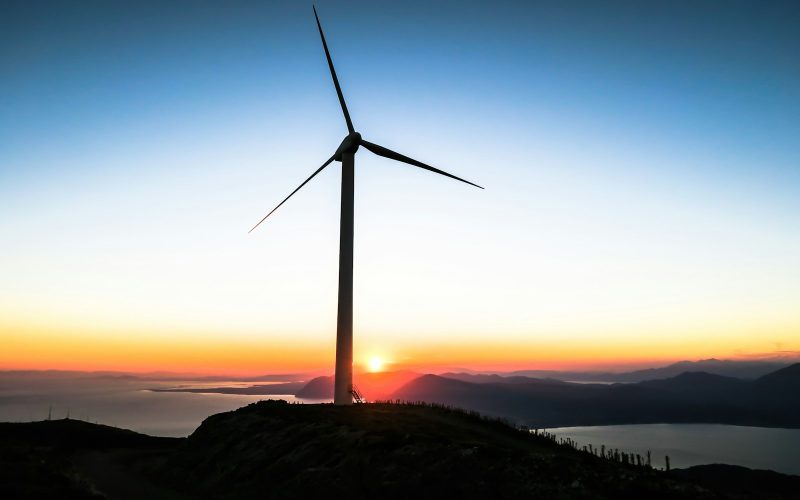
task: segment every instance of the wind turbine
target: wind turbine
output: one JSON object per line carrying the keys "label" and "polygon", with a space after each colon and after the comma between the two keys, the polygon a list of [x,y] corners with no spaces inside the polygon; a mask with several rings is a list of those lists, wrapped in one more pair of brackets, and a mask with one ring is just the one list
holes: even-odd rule
{"label": "wind turbine", "polygon": [[255,229],[300,189],[333,161],[342,162],[342,172],[340,231],[339,278],[334,400],[334,405],[351,405],[353,397],[352,374],[352,333],[353,253],[354,185],[354,157],[360,145],[375,154],[437,173],[482,189],[478,185],[363,139],[360,133],[356,132],[350,117],[317,13],[314,6],[314,14],[332,78],[349,132],[332,156],[326,161],[301,184],[253,227],[250,232]]}

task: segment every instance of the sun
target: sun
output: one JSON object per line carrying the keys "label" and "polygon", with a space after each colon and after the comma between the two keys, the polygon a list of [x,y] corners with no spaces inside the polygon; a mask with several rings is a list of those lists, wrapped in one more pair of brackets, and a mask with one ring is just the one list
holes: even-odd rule
{"label": "sun", "polygon": [[381,358],[377,357],[371,357],[368,361],[368,370],[371,372],[381,372],[384,366],[384,362]]}

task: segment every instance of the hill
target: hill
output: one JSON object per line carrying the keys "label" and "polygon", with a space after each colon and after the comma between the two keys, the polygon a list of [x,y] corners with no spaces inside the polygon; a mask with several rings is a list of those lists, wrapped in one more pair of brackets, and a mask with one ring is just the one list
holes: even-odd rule
{"label": "hill", "polygon": [[502,422],[459,410],[423,405],[370,404],[347,407],[290,404],[283,401],[262,401],[234,411],[211,416],[188,438],[175,439],[155,438],[105,426],[65,420],[0,426],[0,456],[2,460],[0,491],[1,498],[162,499],[210,498],[219,499],[286,498],[532,498],[697,498],[792,498],[798,478],[777,474],[753,476],[771,481],[767,496],[751,483],[749,493],[730,492],[715,484],[718,471],[665,472],[602,457],[556,442],[549,437],[519,430]]}
{"label": "hill", "polygon": [[[161,456],[179,443],[180,439],[153,437],[127,430],[70,419],[24,423],[0,423],[0,499],[50,499],[101,500],[107,497],[98,492],[98,488],[118,482],[118,467],[129,467],[134,461]],[[127,481],[120,485],[128,494],[118,498],[174,498],[146,480],[139,478],[134,471],[121,474]]]}
{"label": "hill", "polygon": [[[759,387],[765,388],[769,387],[780,388],[795,388],[800,387],[800,363],[796,363],[779,370],[772,372],[761,377],[756,382]],[[796,393],[792,395],[798,395]]]}
{"label": "hill", "polygon": [[721,423],[746,425],[800,428],[800,363],[751,381],[700,372],[683,373],[671,378],[627,384],[578,384],[538,379],[522,380],[517,376],[506,382],[503,378],[468,375],[457,378],[428,375],[413,380],[392,394],[395,399],[432,402],[466,408],[488,414],[505,417],[533,427],[549,427],[671,422]]}
{"label": "hill", "polygon": [[[365,397],[371,401],[391,399],[395,391],[412,380],[420,376],[420,374],[412,371],[402,370],[398,371],[354,373],[354,384]],[[334,376],[321,376],[311,380],[300,390],[294,395],[300,398],[313,399],[332,399],[334,390]]]}
{"label": "hill", "polygon": [[750,381],[702,372],[686,372],[671,378],[645,381],[635,384],[639,387],[668,392],[670,397],[699,404],[716,404],[730,406],[736,406],[749,400],[749,395],[753,385]]}
{"label": "hill", "polygon": [[65,449],[74,449],[84,447],[96,449],[127,448],[143,448],[163,446],[176,442],[173,438],[154,437],[119,428],[72,419],[61,419],[20,424],[7,422],[0,422],[0,441],[5,445],[22,444],[36,446],[50,446]]}
{"label": "hill", "polygon": [[800,477],[781,474],[767,470],[754,470],[738,466],[723,464],[710,464],[696,466],[685,469],[677,469],[673,471],[673,475],[699,484],[722,494],[736,495],[744,497],[750,496],[756,498],[769,498],[777,496],[787,496],[793,492],[800,492]]}

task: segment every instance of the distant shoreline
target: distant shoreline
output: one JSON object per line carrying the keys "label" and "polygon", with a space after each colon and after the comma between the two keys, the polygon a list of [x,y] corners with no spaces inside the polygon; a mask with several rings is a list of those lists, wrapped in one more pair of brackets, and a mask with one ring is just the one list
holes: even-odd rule
{"label": "distant shoreline", "polygon": [[305,386],[305,382],[290,382],[286,383],[278,383],[272,384],[254,385],[243,387],[184,387],[162,388],[151,388],[145,389],[152,392],[171,393],[181,392],[186,393],[230,394],[248,395],[293,396]]}

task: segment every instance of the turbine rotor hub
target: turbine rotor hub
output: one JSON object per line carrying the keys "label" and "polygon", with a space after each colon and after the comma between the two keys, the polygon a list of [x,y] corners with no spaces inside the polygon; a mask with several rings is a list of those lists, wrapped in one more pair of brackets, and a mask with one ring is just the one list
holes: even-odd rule
{"label": "turbine rotor hub", "polygon": [[362,138],[360,133],[356,132],[352,132],[347,136],[345,137],[335,153],[335,160],[341,162],[342,154],[346,152],[354,154],[358,149],[360,145]]}

